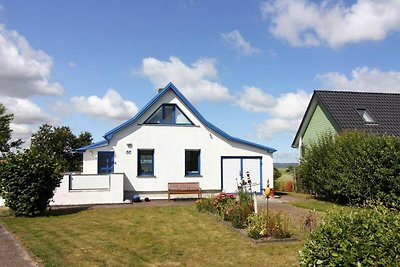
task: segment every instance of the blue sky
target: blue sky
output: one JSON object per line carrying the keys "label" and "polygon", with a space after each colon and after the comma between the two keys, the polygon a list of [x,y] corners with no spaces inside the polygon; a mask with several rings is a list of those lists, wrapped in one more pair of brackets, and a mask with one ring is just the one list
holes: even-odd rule
{"label": "blue sky", "polygon": [[15,117],[13,124],[14,136],[26,139],[43,123],[70,126],[74,132],[88,131],[92,133],[95,141],[101,140],[104,133],[131,117],[156,94],[156,89],[172,81],[209,121],[232,135],[276,148],[275,162],[292,162],[297,160],[297,152],[290,146],[313,91],[317,89],[392,92],[400,92],[400,0],[318,1],[305,0],[257,1],[40,1],[0,0],[0,100]]}

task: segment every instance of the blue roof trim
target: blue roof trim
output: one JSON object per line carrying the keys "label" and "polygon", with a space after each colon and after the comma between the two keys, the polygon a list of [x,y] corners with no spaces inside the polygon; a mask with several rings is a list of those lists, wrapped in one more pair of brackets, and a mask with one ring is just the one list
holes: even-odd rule
{"label": "blue roof trim", "polygon": [[89,149],[97,148],[106,146],[110,143],[106,140],[102,140],[102,141],[97,142],[93,144],[91,144],[87,146],[82,147],[75,150],[76,152],[81,153],[85,152],[88,148]]}
{"label": "blue roof trim", "polygon": [[[178,89],[170,82],[169,84],[164,87],[160,93],[159,93],[145,106],[132,118],[111,130],[104,135],[105,140],[108,144],[107,140],[110,141],[115,133],[125,128],[134,123],[148,110],[149,110],[152,105],[164,95],[166,94],[168,90],[172,90],[193,113],[197,116],[200,121],[208,127],[227,139],[236,142],[251,146],[265,150],[269,152],[269,153],[273,153],[277,151],[276,149],[255,143],[245,140],[234,137],[228,134],[222,130],[215,126],[204,118],[197,110]],[[87,146],[79,149],[95,148]]]}

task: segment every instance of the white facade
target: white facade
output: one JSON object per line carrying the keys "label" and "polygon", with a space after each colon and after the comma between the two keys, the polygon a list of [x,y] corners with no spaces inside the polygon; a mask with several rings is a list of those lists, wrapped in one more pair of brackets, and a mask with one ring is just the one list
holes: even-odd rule
{"label": "white facade", "polygon": [[[273,188],[273,154],[275,150],[251,143],[231,137],[206,121],[194,109],[172,84],[172,88],[166,87],[152,102],[139,113],[133,123],[124,125],[113,132],[108,143],[97,146],[88,146],[83,153],[83,174],[98,174],[98,152],[107,151],[114,152],[114,173],[125,173],[124,186],[125,196],[134,193],[140,194],[141,197],[148,196],[155,198],[167,198],[168,182],[199,182],[203,191],[218,191],[225,190],[222,185],[236,183],[236,179],[240,179],[240,172],[250,171],[251,177],[256,177],[254,181],[262,184],[255,190],[259,192],[269,184]],[[175,104],[187,117],[194,125],[162,124],[146,124],[145,122],[162,104]],[[154,176],[138,176],[138,150],[154,150],[153,164]],[[185,176],[185,150],[200,150],[200,175],[195,177],[191,176]],[[229,170],[225,169],[225,173],[223,177],[223,159],[228,157],[243,158],[257,158],[259,166],[257,170],[257,163],[250,163],[249,169],[244,169],[246,164],[234,167],[239,169],[227,176]],[[222,177],[230,180],[223,182]],[[231,191],[232,185],[225,191]]]}

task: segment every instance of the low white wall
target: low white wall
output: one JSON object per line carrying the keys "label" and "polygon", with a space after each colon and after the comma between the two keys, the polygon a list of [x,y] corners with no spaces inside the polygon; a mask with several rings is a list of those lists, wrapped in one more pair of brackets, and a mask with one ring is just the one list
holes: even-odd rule
{"label": "low white wall", "polygon": [[110,189],[111,181],[111,176],[107,174],[108,175],[70,175],[70,180],[69,189],[72,190],[77,190],[98,189]]}
{"label": "low white wall", "polygon": [[[114,174],[100,175],[82,175],[68,174],[64,175],[60,186],[56,188],[53,200],[49,205],[67,205],[90,204],[100,204],[123,203],[124,191],[124,174],[120,173],[112,173]],[[109,183],[109,187],[105,187],[107,183]],[[98,182],[98,187],[95,186]]]}
{"label": "low white wall", "polygon": [[4,200],[1,196],[0,199],[0,207],[5,205]]}

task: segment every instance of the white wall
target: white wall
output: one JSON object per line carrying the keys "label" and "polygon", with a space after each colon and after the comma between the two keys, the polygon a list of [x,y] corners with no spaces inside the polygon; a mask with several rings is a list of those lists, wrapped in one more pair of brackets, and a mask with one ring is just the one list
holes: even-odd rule
{"label": "white wall", "polygon": [[[219,190],[221,186],[221,156],[262,156],[263,187],[264,189],[269,179],[270,187],[273,187],[273,161],[272,154],[264,150],[240,143],[229,141],[212,130],[204,126],[186,107],[175,95],[172,91],[169,91],[149,110],[140,118],[138,122],[114,134],[109,146],[86,151],[84,155],[84,173],[97,173],[97,151],[115,151],[115,159],[114,172],[126,173],[125,190],[129,191],[150,192],[167,191],[167,182],[199,182],[202,190]],[[145,125],[141,124],[163,103],[176,103],[196,126],[170,125]],[[137,177],[137,149],[154,149],[154,171],[155,177]],[[201,162],[200,171],[202,177],[185,177],[185,149],[201,149]],[[132,143],[132,147],[127,146]]]}
{"label": "white wall", "polygon": [[[72,175],[72,178],[79,182],[78,188],[84,188],[84,186],[89,189],[81,189],[70,190],[70,175],[68,174],[64,175],[60,186],[56,190],[52,201],[49,205],[67,205],[90,204],[101,204],[122,203],[124,195],[124,174],[120,173],[115,173],[107,175],[98,175],[97,177],[93,175],[89,176]],[[109,188],[97,189],[90,189],[91,188],[98,184],[104,186],[105,180],[109,180]],[[92,179],[92,181],[88,183],[87,179]]]}
{"label": "white wall", "polygon": [[0,199],[0,207],[5,205],[4,200],[1,196]]}

